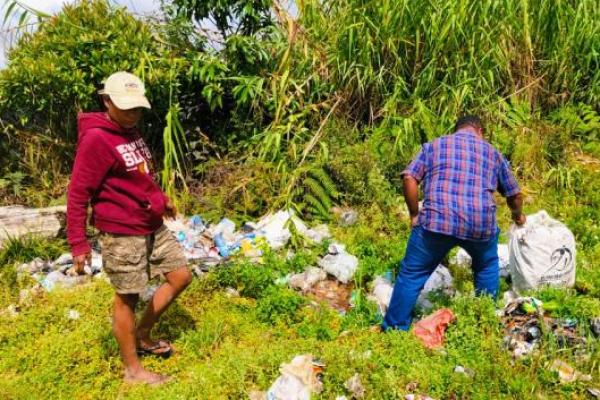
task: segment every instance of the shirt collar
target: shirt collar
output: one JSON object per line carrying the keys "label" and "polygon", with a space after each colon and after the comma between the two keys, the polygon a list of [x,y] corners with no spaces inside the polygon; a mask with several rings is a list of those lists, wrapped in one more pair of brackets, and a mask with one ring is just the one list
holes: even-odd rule
{"label": "shirt collar", "polygon": [[481,137],[479,135],[473,128],[469,127],[464,127],[455,132],[455,134],[460,135],[464,135],[473,136],[479,138]]}

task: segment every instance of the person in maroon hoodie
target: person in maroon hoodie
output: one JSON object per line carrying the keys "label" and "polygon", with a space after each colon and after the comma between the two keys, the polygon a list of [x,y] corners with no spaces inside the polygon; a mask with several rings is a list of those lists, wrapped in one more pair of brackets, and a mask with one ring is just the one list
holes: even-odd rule
{"label": "person in maroon hoodie", "polygon": [[[118,343],[125,369],[125,381],[158,384],[168,381],[169,377],[146,371],[139,361],[138,354],[150,354],[166,357],[172,353],[172,345],[165,340],[152,340],[150,332],[160,316],[176,297],[188,286],[192,279],[182,250],[173,235],[163,224],[163,216],[174,217],[176,213],[175,207],[153,178],[153,167],[151,154],[136,128],[144,108],[151,108],[144,94],[144,84],[135,76],[123,71],[109,76],[101,93],[107,112],[83,113],[78,116],[78,129],[79,135],[75,160],[67,195],[67,237],[72,251],[75,272],[83,273],[84,264],[91,261],[91,249],[86,236],[86,225],[88,205],[92,207],[92,224],[99,229],[104,269],[115,290],[113,322],[113,332]],[[136,327],[135,309],[140,293],[144,290],[149,279],[163,275],[166,281],[156,291]]]}

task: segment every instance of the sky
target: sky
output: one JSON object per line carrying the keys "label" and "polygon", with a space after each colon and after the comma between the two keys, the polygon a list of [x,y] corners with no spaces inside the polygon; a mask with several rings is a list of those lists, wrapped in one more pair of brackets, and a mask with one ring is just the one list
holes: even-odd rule
{"label": "sky", "polygon": [[[114,4],[125,6],[135,14],[144,15],[151,14],[159,9],[160,5],[160,0],[109,0]],[[73,3],[75,0],[21,0],[21,2],[37,10],[50,14],[54,14],[58,12],[65,3]],[[10,45],[10,35],[6,34],[6,29],[10,30],[11,24],[4,27],[1,35],[0,33],[0,68],[5,67],[5,53],[6,47]],[[0,5],[4,4],[6,0],[0,0]],[[17,25],[16,21],[11,25]],[[2,7],[3,11],[6,8]],[[2,16],[5,14],[2,11]]]}

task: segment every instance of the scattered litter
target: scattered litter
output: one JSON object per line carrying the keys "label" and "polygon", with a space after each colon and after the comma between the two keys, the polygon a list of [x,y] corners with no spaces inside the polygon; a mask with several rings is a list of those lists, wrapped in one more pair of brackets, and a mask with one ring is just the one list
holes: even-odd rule
{"label": "scattered litter", "polygon": [[77,320],[80,318],[80,314],[77,310],[71,309],[69,311],[68,309],[67,315],[66,315],[69,320]]}
{"label": "scattered litter", "polygon": [[59,271],[53,271],[46,275],[47,276],[42,276],[39,281],[42,286],[47,292],[51,292],[57,287],[69,288],[73,287],[78,283],[79,277],[72,276],[68,276],[63,273]]}
{"label": "scattered litter", "polygon": [[56,259],[52,264],[56,267],[66,265],[73,264],[73,259],[71,253],[64,253]]}
{"label": "scattered litter", "polygon": [[544,285],[568,287],[572,287],[575,282],[576,248],[574,235],[564,224],[551,218],[546,211],[542,210],[528,217],[526,223],[522,227],[512,226],[510,233],[509,251],[510,267],[514,290],[518,292],[537,288]]}
{"label": "scattered litter", "polygon": [[26,289],[21,289],[19,292],[19,304],[22,305],[27,303],[34,297],[38,296],[43,290],[42,286],[38,283],[33,286],[33,287]]}
{"label": "scattered litter", "polygon": [[323,269],[315,267],[310,267],[303,272],[296,274],[290,276],[289,280],[289,284],[292,288],[299,289],[303,292],[307,292],[311,288],[317,283],[326,279],[327,275]]}
{"label": "scattered litter", "polygon": [[6,309],[6,314],[11,317],[14,318],[18,316],[20,312],[20,308],[19,306],[14,304],[10,304]]}
{"label": "scattered litter", "polygon": [[358,259],[354,256],[346,252],[345,245],[334,243],[328,247],[328,254],[318,261],[318,265],[322,267],[326,272],[336,277],[341,283],[348,283],[352,278],[358,266]]}
{"label": "scattered litter", "polygon": [[508,302],[501,314],[505,335],[503,341],[505,347],[512,352],[516,359],[532,353],[542,340],[543,332],[551,332],[560,348],[568,347],[577,348],[585,345],[587,339],[577,334],[577,321],[573,319],[556,319],[545,316],[544,302],[532,297],[521,297]]}
{"label": "scattered litter", "polygon": [[453,296],[455,292],[453,285],[453,279],[449,271],[445,266],[440,264],[434,271],[426,282],[417,300],[417,304],[424,309],[427,310],[431,309],[433,305],[429,299],[429,295],[436,292],[444,294],[448,296]]}
{"label": "scattered litter", "polygon": [[419,321],[414,325],[413,334],[422,342],[425,347],[432,349],[439,347],[443,345],[444,335],[446,329],[449,324],[455,320],[455,317],[451,310],[447,308],[443,308]]}
{"label": "scattered litter", "polygon": [[225,288],[225,292],[226,296],[231,298],[236,297],[240,297],[240,293],[235,289],[230,287]]}
{"label": "scattered litter", "polygon": [[581,381],[591,381],[592,377],[589,375],[585,375],[571,367],[570,365],[562,361],[557,359],[552,362],[550,366],[550,370],[558,373],[561,383],[570,383],[578,380]]}
{"label": "scattered litter", "polygon": [[52,268],[52,263],[45,261],[40,258],[36,258],[28,263],[23,263],[17,267],[17,272],[20,273],[35,274],[33,273],[49,272]]}
{"label": "scattered litter", "polygon": [[346,285],[334,279],[326,279],[318,282],[305,293],[319,302],[325,302],[332,308],[343,314],[348,311],[351,307],[352,288],[350,285]]}
{"label": "scattered litter", "polygon": [[503,303],[506,305],[511,302],[512,302],[518,298],[519,297],[518,294],[511,290],[504,292],[503,297]]}
{"label": "scattered litter", "polygon": [[283,364],[280,368],[280,375],[267,392],[267,400],[310,400],[311,393],[319,393],[323,390],[322,377],[322,373],[325,365],[319,361],[314,359],[311,355],[298,355],[288,364]]}
{"label": "scattered litter", "polygon": [[410,382],[405,386],[405,390],[411,392],[413,392],[418,389],[419,384],[417,383],[419,382]]}
{"label": "scattered litter", "polygon": [[252,391],[248,394],[249,400],[264,400],[268,397],[267,396],[266,392],[262,391]]}
{"label": "scattered litter", "polygon": [[354,399],[360,399],[364,398],[365,393],[365,389],[361,382],[359,374],[355,373],[352,377],[345,382],[345,386],[347,390],[351,393]]}
{"label": "scattered litter", "polygon": [[[233,235],[235,231],[236,227],[234,222],[227,218],[223,218],[216,224],[208,228],[208,230],[211,236],[214,237],[220,234],[226,236]],[[204,227],[203,223],[201,227]]]}
{"label": "scattered litter", "polygon": [[289,285],[291,274],[287,274],[287,275],[279,277],[274,280],[274,283],[279,286],[285,286]]}
{"label": "scattered litter", "polygon": [[587,388],[588,393],[592,396],[596,398],[600,398],[600,389],[594,388],[588,387],[590,388]]}
{"label": "scattered litter", "polygon": [[339,222],[341,226],[349,226],[353,225],[357,222],[358,218],[358,212],[350,208],[345,208],[333,207],[332,212],[339,218]]}
{"label": "scattered litter", "polygon": [[[499,268],[501,277],[507,277],[510,275],[509,264],[509,249],[507,244],[499,244],[498,246]],[[464,249],[460,248],[457,253],[450,261],[453,264],[465,268],[470,268],[472,264],[472,258]]]}
{"label": "scattered litter", "polygon": [[415,394],[409,394],[405,395],[405,400],[434,400],[434,399],[430,397],[425,395]]}
{"label": "scattered litter", "polygon": [[600,337],[600,317],[596,317],[598,318],[593,318],[590,322],[590,328],[592,332],[596,337]]}
{"label": "scattered litter", "polygon": [[373,283],[373,288],[369,299],[374,301],[378,306],[379,311],[382,316],[386,314],[391,298],[393,290],[393,287],[389,280],[383,277],[376,277]]}
{"label": "scattered litter", "polygon": [[460,365],[457,365],[454,370],[454,372],[459,374],[463,374],[471,378],[475,375],[475,372],[473,370]]}
{"label": "scattered litter", "polygon": [[343,396],[338,396],[337,395],[336,400],[348,400],[346,396],[342,395]]}
{"label": "scattered litter", "polygon": [[286,225],[290,218],[290,213],[285,211],[280,211],[274,214],[269,214],[261,219],[257,224],[257,228],[265,237],[271,249],[276,250],[283,248],[291,238],[291,232],[286,226]]}

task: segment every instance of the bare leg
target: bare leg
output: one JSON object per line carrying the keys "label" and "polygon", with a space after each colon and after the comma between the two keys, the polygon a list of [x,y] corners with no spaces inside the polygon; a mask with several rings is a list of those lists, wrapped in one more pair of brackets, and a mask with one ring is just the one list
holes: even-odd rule
{"label": "bare leg", "polygon": [[162,383],[166,381],[167,377],[144,370],[136,354],[135,319],[135,309],[138,299],[138,294],[119,294],[115,294],[113,321],[113,332],[119,346],[121,355],[125,370],[125,380],[129,382],[134,382],[154,384]]}
{"label": "bare leg", "polygon": [[[166,282],[158,288],[153,297],[148,304],[137,328],[136,336],[140,343],[145,346],[150,346],[154,344],[150,337],[150,333],[153,327],[161,315],[175,299],[192,281],[192,276],[187,267],[183,266],[165,275]],[[167,352],[169,349],[165,349]]]}

